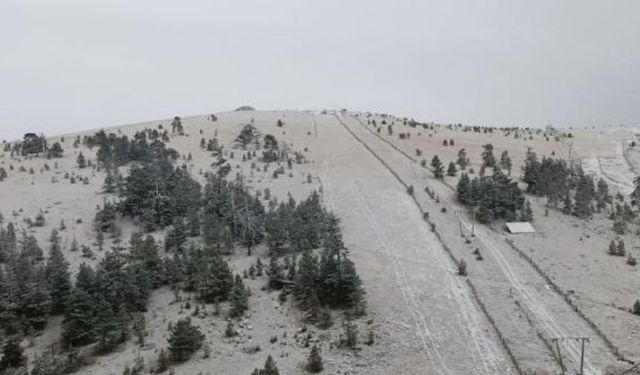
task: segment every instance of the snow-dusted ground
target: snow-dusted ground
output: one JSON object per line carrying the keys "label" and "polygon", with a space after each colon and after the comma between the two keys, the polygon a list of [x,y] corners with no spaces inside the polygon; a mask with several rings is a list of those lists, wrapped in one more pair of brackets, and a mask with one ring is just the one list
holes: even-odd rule
{"label": "snow-dusted ground", "polygon": [[618,142],[612,142],[612,149],[615,152],[611,155],[607,155],[588,157],[582,160],[582,167],[585,172],[593,175],[597,178],[603,178],[610,185],[612,189],[626,196],[628,196],[633,190],[633,182],[635,175],[628,161],[625,157],[622,143]]}
{"label": "snow-dusted ground", "polygon": [[[274,196],[284,198],[289,192],[298,200],[322,185],[324,202],[341,217],[344,235],[364,284],[378,343],[354,353],[333,348],[330,344],[339,333],[339,326],[320,334],[327,373],[375,374],[506,374],[515,372],[496,334],[452,262],[400,182],[373,155],[348,132],[347,127],[397,172],[400,179],[414,186],[418,202],[427,211],[456,258],[464,258],[469,265],[469,278],[522,368],[540,373],[557,373],[559,369],[541,338],[588,335],[592,338],[587,351],[587,372],[595,375],[615,359],[593,331],[526,261],[504,242],[504,233],[498,228],[476,226],[476,235],[469,244],[460,236],[456,202],[449,187],[432,179],[431,175],[384,142],[351,116],[340,116],[346,128],[335,117],[314,112],[257,111],[220,113],[215,124],[202,115],[182,118],[188,137],[173,137],[169,146],[194,157],[192,161],[183,160],[195,177],[203,181],[200,171],[208,171],[214,158],[199,146],[200,137],[217,138],[229,147],[243,125],[253,120],[260,132],[273,134],[296,150],[306,149],[307,164],[295,165],[289,176],[273,179],[270,172],[250,170],[251,161],[242,162],[239,150],[231,161],[235,171],[245,174],[250,189],[270,188]],[[637,270],[605,254],[607,243],[613,238],[608,220],[598,217],[586,223],[553,211],[545,218],[544,201],[532,197],[538,234],[511,238],[554,279],[628,357],[638,357],[640,326],[637,318],[624,310],[636,297],[640,281]],[[0,202],[4,216],[24,227],[23,218],[33,218],[42,207],[48,222],[44,228],[29,228],[45,248],[50,231],[64,219],[68,229],[61,233],[67,249],[74,237],[82,245],[96,242],[91,225],[96,206],[106,197],[100,193],[104,173],[74,166],[78,151],[95,160],[95,151],[70,146],[75,135],[67,135],[64,158],[54,161],[35,158],[30,160],[12,159],[0,150],[0,164],[7,169],[10,163],[16,167],[0,185]],[[176,368],[177,374],[244,374],[261,365],[269,352],[275,356],[282,374],[299,374],[308,349],[297,345],[291,338],[300,327],[300,318],[291,306],[278,306],[275,295],[260,290],[265,280],[246,280],[255,292],[242,337],[237,340],[223,341],[224,317],[195,318],[205,329],[214,354],[205,360],[198,352],[191,361]],[[498,158],[501,150],[508,150],[514,161],[513,176],[517,176],[528,145],[541,155],[564,156],[568,145],[537,135],[515,139],[501,134],[464,133],[456,129],[410,129],[396,125],[391,138],[384,130],[381,135],[412,156],[419,147],[428,161],[436,153],[447,164],[463,146],[477,169],[481,145],[493,142]],[[149,347],[140,348],[131,342],[87,368],[81,373],[117,374],[141,352],[148,365],[157,357],[157,349],[166,346],[166,324],[189,312],[180,309],[171,292],[163,289],[153,294],[147,319],[150,328]],[[614,189],[623,188],[631,181],[613,145],[624,137],[605,134],[576,133],[575,153],[586,162],[585,171],[605,172],[610,180],[619,180],[620,187],[609,181]],[[34,343],[29,355],[56,341],[60,334],[58,317]],[[575,371],[577,364],[577,343],[568,341],[561,346],[566,366]],[[170,122],[163,120],[114,128],[124,134]],[[253,261],[240,254],[229,259],[233,268],[240,273]],[[89,177],[90,185],[70,184],[62,175],[67,172]],[[96,263],[76,253],[66,253],[74,270],[80,262]],[[630,233],[624,237],[629,253],[639,255],[635,237]],[[422,190],[427,184],[436,190],[441,202],[432,201]],[[242,347],[256,343],[263,348],[258,354],[243,354]],[[121,222],[124,240],[136,227],[130,222]],[[398,141],[397,132],[411,131],[411,140]],[[477,262],[471,252],[479,247],[486,260]],[[456,147],[442,147],[442,139],[455,139]],[[17,172],[19,166],[33,167],[36,173]],[[276,346],[268,342],[272,333],[281,337]],[[463,231],[468,234],[470,222],[462,215]],[[640,158],[632,149],[627,155],[632,163]],[[453,187],[458,178],[445,177],[445,182]],[[360,321],[361,335],[365,335],[369,326]],[[283,129],[274,126],[279,118],[285,121]],[[53,170],[40,172],[46,161]],[[310,172],[314,182],[305,182]],[[50,183],[53,176],[61,182]]]}
{"label": "snow-dusted ground", "polygon": [[463,279],[456,275],[455,267],[434,235],[430,232],[419,211],[400,183],[365,148],[360,145],[341,127],[332,115],[318,119],[319,141],[326,146],[316,152],[323,165],[321,175],[326,201],[340,216],[347,231],[345,238],[360,268],[364,270],[365,283],[369,292],[369,300],[381,316],[389,320],[397,332],[398,343],[407,342],[407,349],[416,354],[406,367],[395,369],[399,373],[423,373],[426,369],[435,374],[458,374],[472,372],[486,374],[509,373],[513,371],[479,307],[475,304]]}

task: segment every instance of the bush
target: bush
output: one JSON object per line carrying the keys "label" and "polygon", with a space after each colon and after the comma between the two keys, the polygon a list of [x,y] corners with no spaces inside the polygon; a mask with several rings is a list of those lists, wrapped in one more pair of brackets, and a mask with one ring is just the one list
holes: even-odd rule
{"label": "bush", "polygon": [[186,360],[192,354],[202,346],[205,337],[198,326],[192,325],[190,318],[186,318],[184,319],[178,320],[171,330],[170,337],[168,338],[169,348],[175,361],[176,360],[180,362]]}
{"label": "bush", "polygon": [[458,263],[458,274],[461,276],[467,276],[467,265],[463,258]]}
{"label": "bush", "polygon": [[321,356],[318,348],[315,344],[312,348],[308,358],[307,363],[305,367],[306,371],[312,373],[320,373],[323,369],[323,365]]}

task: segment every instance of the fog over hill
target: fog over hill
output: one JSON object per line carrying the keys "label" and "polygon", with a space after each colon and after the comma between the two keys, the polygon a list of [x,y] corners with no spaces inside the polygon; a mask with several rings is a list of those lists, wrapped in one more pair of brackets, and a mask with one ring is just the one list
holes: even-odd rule
{"label": "fog over hill", "polygon": [[352,1],[346,4],[336,0],[302,4],[294,0],[221,2],[199,0],[177,3],[150,1],[32,1],[8,0],[0,2],[0,45],[4,46],[0,67],[0,139],[20,137],[27,128],[54,134],[103,126],[137,122],[183,114],[208,113],[233,109],[244,103],[270,109],[345,108],[402,114],[425,121],[464,123],[477,125],[568,126],[632,123],[640,122],[640,74],[640,44],[636,43],[640,26],[640,3],[630,0],[610,2],[591,0],[517,2],[491,1]]}

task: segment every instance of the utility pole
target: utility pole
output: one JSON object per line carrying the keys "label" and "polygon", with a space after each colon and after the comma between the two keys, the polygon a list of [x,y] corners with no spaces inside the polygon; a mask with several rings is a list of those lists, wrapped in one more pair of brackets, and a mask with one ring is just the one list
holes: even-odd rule
{"label": "utility pole", "polygon": [[464,235],[462,226],[461,221],[461,214],[460,210],[457,210],[456,212],[458,217],[458,221],[460,233],[461,237],[465,237]]}
{"label": "utility pole", "polygon": [[564,364],[560,350],[560,342],[566,340],[575,340],[581,342],[581,354],[580,358],[579,371],[578,375],[584,375],[584,365],[585,347],[585,343],[590,341],[589,337],[559,337],[557,338],[552,338],[552,342],[555,344],[560,364],[562,370],[562,374],[566,374],[566,368]]}
{"label": "utility pole", "polygon": [[472,226],[471,237],[475,237],[475,207],[473,207],[472,212]]}

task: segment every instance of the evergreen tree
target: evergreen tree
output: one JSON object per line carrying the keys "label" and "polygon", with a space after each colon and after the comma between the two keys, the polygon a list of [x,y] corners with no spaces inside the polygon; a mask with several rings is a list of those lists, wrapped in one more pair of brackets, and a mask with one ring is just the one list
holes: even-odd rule
{"label": "evergreen tree", "polygon": [[463,205],[467,206],[472,205],[471,181],[467,173],[462,173],[462,174],[458,182],[457,189],[457,198]]}
{"label": "evergreen tree", "polygon": [[64,311],[66,299],[71,289],[71,285],[69,268],[69,264],[65,259],[61,249],[59,236],[57,230],[54,229],[51,235],[51,246],[49,251],[49,255],[46,266],[46,274],[48,285],[49,293],[51,297],[52,305],[52,313],[57,314]]}
{"label": "evergreen tree", "polygon": [[82,169],[86,168],[87,164],[86,163],[86,159],[83,154],[84,153],[80,152],[76,160],[76,162],[79,168]]}
{"label": "evergreen tree", "polygon": [[466,150],[463,148],[458,151],[456,163],[459,165],[461,170],[465,170],[466,168],[469,164],[469,160],[467,157]]}
{"label": "evergreen tree", "polygon": [[510,176],[511,174],[512,166],[512,162],[507,150],[506,150],[502,152],[500,162],[500,167],[505,170],[507,170],[507,175]]}
{"label": "evergreen tree", "polygon": [[198,276],[197,285],[197,290],[201,299],[208,303],[214,302],[227,299],[234,285],[234,279],[227,263],[220,255],[215,254],[205,263],[203,272]]}
{"label": "evergreen tree", "polygon": [[116,180],[111,170],[111,168],[109,168],[105,177],[103,187],[103,192],[106,193],[115,193],[116,191]]}
{"label": "evergreen tree", "polygon": [[287,239],[287,224],[289,223],[291,214],[284,202],[281,202],[276,209],[271,209],[267,214],[265,218],[265,228],[268,248],[272,254],[279,254]]}
{"label": "evergreen tree", "polygon": [[163,262],[159,254],[159,250],[152,235],[148,235],[143,239],[141,233],[134,233],[131,238],[130,261],[130,266],[135,268],[139,267],[143,276],[147,277],[150,288],[155,288],[161,285],[164,279],[163,270]]}
{"label": "evergreen tree", "polygon": [[447,175],[452,177],[456,175],[457,172],[455,164],[452,162],[450,162],[448,166],[447,173]]}
{"label": "evergreen tree", "polygon": [[268,277],[268,282],[269,288],[275,289],[279,289],[282,287],[282,283],[284,279],[284,274],[282,269],[278,263],[277,258],[273,254],[270,258],[269,265],[266,272]]}
{"label": "evergreen tree", "polygon": [[298,266],[298,273],[294,285],[294,294],[303,301],[305,301],[315,292],[318,274],[318,261],[317,259],[310,250],[305,250],[301,255]]}
{"label": "evergreen tree", "polygon": [[317,345],[314,345],[311,350],[307,360],[307,363],[305,367],[306,371],[312,373],[318,373],[323,370],[323,366],[322,359],[320,354],[320,350],[318,349]]}
{"label": "evergreen tree", "polygon": [[27,360],[18,338],[11,338],[5,342],[2,353],[3,355],[0,361],[0,371],[4,371],[10,368],[16,368],[20,367],[25,366]]}
{"label": "evergreen tree", "polygon": [[71,293],[67,300],[64,316],[63,325],[63,331],[62,335],[64,343],[69,346],[76,346],[88,344],[95,340],[94,332],[96,323],[95,314],[95,301],[90,292],[82,287],[77,286]]}
{"label": "evergreen tree", "polygon": [[617,248],[614,240],[611,240],[609,244],[608,253],[611,255],[617,255]]}
{"label": "evergreen tree", "polygon": [[171,124],[173,133],[177,133],[180,135],[184,135],[184,129],[182,124],[181,119],[179,116],[175,116]]}
{"label": "evergreen tree", "polygon": [[563,207],[563,213],[568,214],[569,214],[572,212],[572,208],[573,206],[571,198],[569,193],[567,190],[567,194],[566,192],[563,202],[564,206]]}
{"label": "evergreen tree", "polygon": [[625,248],[625,244],[623,240],[620,240],[617,246],[617,255],[620,256],[624,256],[626,252]]}
{"label": "evergreen tree", "polygon": [[434,156],[431,161],[431,165],[433,169],[434,177],[438,179],[442,179],[444,176],[444,169],[440,160],[437,155],[434,155]]}
{"label": "evergreen tree", "polygon": [[195,237],[200,236],[201,232],[201,228],[200,217],[196,211],[194,211],[190,214],[189,219],[189,237]]}
{"label": "evergreen tree", "polygon": [[534,221],[532,208],[529,200],[526,200],[525,206],[523,212],[522,211],[521,221],[529,222],[533,222]]}
{"label": "evergreen tree", "polygon": [[483,145],[483,147],[484,151],[482,153],[483,166],[488,167],[494,167],[496,164],[496,160],[494,155],[493,154],[493,145],[491,144],[487,144]]}
{"label": "evergreen tree", "polygon": [[125,318],[122,314],[125,313],[119,309],[114,309],[108,301],[104,299],[98,299],[95,303],[95,309],[94,330],[97,340],[98,338],[101,350],[108,350],[126,339],[127,329]]}
{"label": "evergreen tree", "polygon": [[252,373],[252,375],[279,375],[279,372],[275,362],[271,355],[269,355],[266,360],[265,363],[264,367],[261,369],[255,369]]}
{"label": "evergreen tree", "polygon": [[578,183],[576,189],[575,197],[574,214],[581,218],[586,218],[591,216],[592,212],[591,207],[591,203],[594,192],[593,184],[593,180],[589,177],[581,174],[578,178]]}
{"label": "evergreen tree", "polygon": [[202,346],[205,338],[199,327],[192,324],[190,318],[186,318],[177,321],[173,326],[170,332],[170,336],[167,340],[169,344],[169,350],[176,361],[181,362],[185,360]]}
{"label": "evergreen tree", "polygon": [[630,195],[632,202],[635,202],[636,204],[640,203],[640,176],[638,176],[633,180],[634,185],[634,189]]}
{"label": "evergreen tree", "polygon": [[52,146],[48,151],[47,154],[47,158],[51,159],[52,158],[61,158],[63,155],[64,150],[59,142],[55,142]]}
{"label": "evergreen tree", "polygon": [[187,231],[183,219],[179,217],[174,220],[173,228],[166,234],[165,240],[165,251],[177,251],[179,252],[183,250],[185,243],[187,239]]}
{"label": "evergreen tree", "polygon": [[232,317],[238,317],[243,315],[248,308],[248,292],[243,283],[241,275],[236,275],[233,288],[231,292],[230,298],[231,306],[230,313]]}

